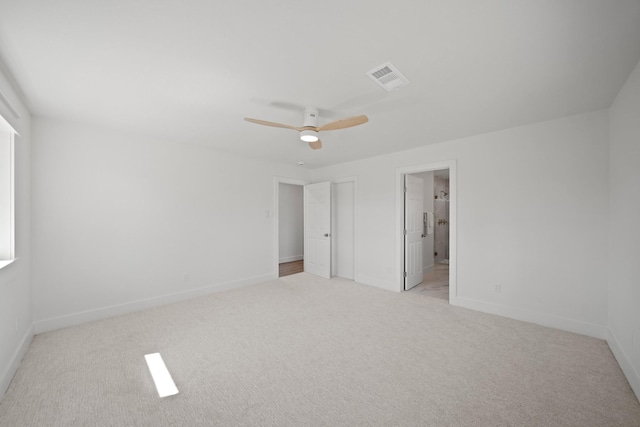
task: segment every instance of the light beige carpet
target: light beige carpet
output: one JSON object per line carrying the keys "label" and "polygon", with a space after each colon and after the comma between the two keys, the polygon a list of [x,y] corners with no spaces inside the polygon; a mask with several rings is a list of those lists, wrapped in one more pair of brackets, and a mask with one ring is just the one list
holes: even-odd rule
{"label": "light beige carpet", "polygon": [[[0,426],[143,426],[326,425],[520,426],[640,426],[640,406],[604,341],[455,307],[416,293],[394,294],[339,279],[326,280],[302,273],[270,282],[36,336],[0,406]],[[159,399],[142,355],[160,351],[180,391],[177,396]]]}

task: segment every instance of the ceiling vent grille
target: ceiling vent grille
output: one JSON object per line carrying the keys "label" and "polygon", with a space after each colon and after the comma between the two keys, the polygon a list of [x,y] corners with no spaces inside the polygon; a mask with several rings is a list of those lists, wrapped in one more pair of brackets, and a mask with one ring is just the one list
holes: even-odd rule
{"label": "ceiling vent grille", "polygon": [[366,73],[369,77],[382,87],[388,92],[399,89],[401,87],[409,83],[408,79],[401,73],[389,62],[386,63]]}

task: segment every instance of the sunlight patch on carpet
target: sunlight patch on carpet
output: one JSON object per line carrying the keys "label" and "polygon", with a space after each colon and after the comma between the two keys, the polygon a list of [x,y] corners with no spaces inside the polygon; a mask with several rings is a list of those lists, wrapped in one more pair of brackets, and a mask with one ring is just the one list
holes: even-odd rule
{"label": "sunlight patch on carpet", "polygon": [[161,356],[158,352],[152,354],[148,354],[144,356],[160,397],[165,397],[178,394],[178,390]]}

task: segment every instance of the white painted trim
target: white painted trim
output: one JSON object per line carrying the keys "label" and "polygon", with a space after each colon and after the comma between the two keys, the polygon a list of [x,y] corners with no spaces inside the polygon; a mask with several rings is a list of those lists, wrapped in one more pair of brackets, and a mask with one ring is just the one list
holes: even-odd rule
{"label": "white painted trim", "polygon": [[357,176],[352,176],[348,177],[344,177],[332,180],[331,182],[335,184],[337,184],[349,182],[357,182],[358,178]]}
{"label": "white painted trim", "polygon": [[0,270],[9,265],[13,263],[16,259],[11,259],[7,260],[0,260]]}
{"label": "white painted trim", "polygon": [[20,113],[18,111],[11,102],[5,94],[0,90],[0,102],[4,104],[5,106],[12,114],[16,119],[20,119],[21,117]]}
{"label": "white painted trim", "polygon": [[[11,263],[15,258],[15,211],[16,207],[15,188],[15,166],[16,162],[15,153],[15,132],[2,116],[0,116],[0,128],[2,128],[2,134],[3,140],[6,133],[8,143],[8,159],[6,159],[8,164],[8,181],[1,184],[8,186],[7,196],[6,200],[8,213],[8,221],[2,225],[3,242],[3,246],[1,258],[2,262],[1,268]],[[6,126],[10,129],[5,131]],[[5,141],[1,142],[4,146]]]}
{"label": "white painted trim", "polygon": [[197,297],[253,285],[266,281],[276,279],[279,275],[276,273],[246,278],[240,280],[220,283],[213,285],[165,295],[89,310],[62,316],[41,320],[34,322],[35,333],[37,334],[84,323],[130,313],[153,307],[160,306]]}
{"label": "white painted trim", "polygon": [[15,173],[16,156],[15,143],[15,133],[10,133],[10,153],[9,166],[10,170],[9,183],[9,201],[10,205],[9,214],[9,234],[8,238],[9,246],[9,258],[14,260],[15,256],[15,226],[16,228],[15,217],[16,206],[15,181],[16,178]]}
{"label": "white painted trim", "polygon": [[491,314],[497,315],[566,331],[580,334],[602,339],[606,339],[607,335],[607,328],[604,326],[567,318],[547,313],[540,312],[504,305],[486,302],[467,298],[457,297],[451,304],[457,306]]}
{"label": "white painted trim", "polygon": [[25,355],[34,336],[34,328],[33,324],[27,331],[13,355],[9,364],[0,378],[0,401],[3,398],[24,356]]}
{"label": "white painted trim", "polygon": [[404,175],[445,169],[449,169],[449,206],[450,208],[449,219],[450,226],[449,231],[450,246],[449,244],[449,301],[452,305],[457,297],[457,164],[456,160],[445,161],[407,167],[397,168],[395,173],[396,177],[395,187],[396,189],[396,245],[395,249],[396,259],[396,280],[394,286],[398,292],[402,292],[404,288],[404,280],[403,276],[404,268],[404,259],[403,255],[404,249],[403,233],[404,223],[404,196],[403,198]]}
{"label": "white painted trim", "polygon": [[376,278],[365,276],[359,275],[361,276],[355,276],[355,282],[365,285],[370,286],[388,291],[393,291],[394,287],[393,283],[384,281]]}
{"label": "white painted trim", "polygon": [[629,359],[619,344],[613,333],[610,329],[607,329],[607,335],[606,340],[613,354],[621,368],[637,398],[640,402],[640,375],[634,368]]}
{"label": "white painted trim", "polygon": [[296,261],[303,260],[303,255],[298,255],[294,256],[290,256],[288,257],[279,258],[279,263],[283,263],[292,262]]}
{"label": "white painted trim", "polygon": [[311,181],[292,178],[274,176],[274,200],[273,204],[274,232],[274,250],[273,273],[277,278],[279,275],[279,264],[280,263],[279,256],[279,183],[304,186],[310,183]]}

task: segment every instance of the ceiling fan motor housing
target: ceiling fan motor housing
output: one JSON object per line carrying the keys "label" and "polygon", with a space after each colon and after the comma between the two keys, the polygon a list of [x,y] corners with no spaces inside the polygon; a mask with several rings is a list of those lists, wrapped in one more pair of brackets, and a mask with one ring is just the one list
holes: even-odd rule
{"label": "ceiling fan motor housing", "polygon": [[306,107],[305,109],[303,121],[303,127],[307,127],[308,126],[313,127],[317,127],[318,121],[318,109],[314,107]]}
{"label": "ceiling fan motor housing", "polygon": [[304,112],[303,121],[303,126],[299,127],[273,122],[245,117],[245,120],[254,123],[261,125],[295,130],[300,132],[300,139],[305,142],[309,143],[310,147],[315,150],[322,148],[322,144],[318,136],[318,132],[322,130],[332,130],[349,128],[363,124],[368,122],[368,117],[364,115],[349,117],[323,124],[322,126],[318,126],[318,109],[314,107],[306,107]]}
{"label": "ceiling fan motor housing", "polygon": [[[318,112],[317,108],[311,107],[306,107],[305,109],[303,121],[303,127],[317,128],[318,120]],[[318,132],[314,129],[307,129],[301,131],[300,136],[301,140],[305,142],[314,142],[318,141]]]}

